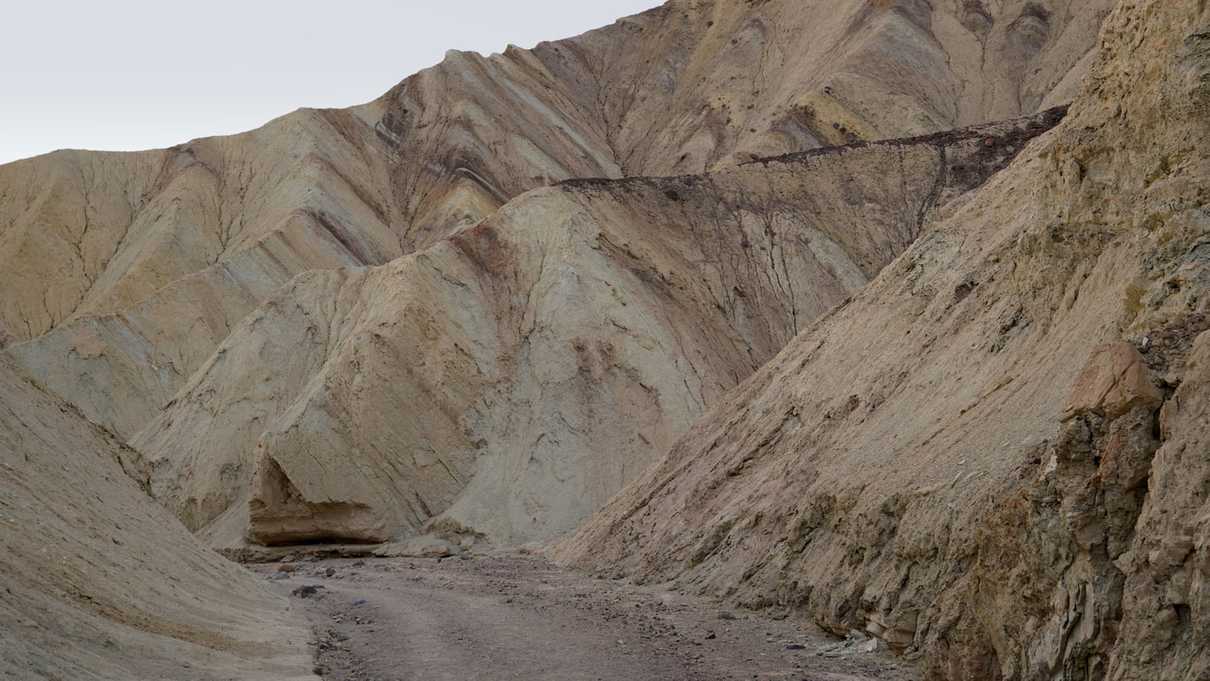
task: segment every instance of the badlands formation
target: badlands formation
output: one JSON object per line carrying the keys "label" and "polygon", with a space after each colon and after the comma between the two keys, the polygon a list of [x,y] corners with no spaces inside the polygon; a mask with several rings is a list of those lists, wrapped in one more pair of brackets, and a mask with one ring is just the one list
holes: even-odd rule
{"label": "badlands formation", "polygon": [[1097,61],[1067,119],[967,200],[955,205],[855,299],[792,341],[785,351],[709,413],[655,466],[558,550],[564,562],[650,580],[666,579],[751,606],[790,606],[838,632],[862,628],[904,651],[921,652],[934,679],[1199,679],[1207,671],[1210,455],[1210,372],[1210,223],[1206,212],[1210,100],[1210,15],[1204,2],[1125,0],[1107,20]]}
{"label": "badlands formation", "polygon": [[678,0],[576,38],[486,57],[460,52],[354,109],[296,112],[246,134],[135,154],[61,152],[0,167],[0,576],[0,673],[37,678],[308,678],[307,626],[277,593],[211,550],[324,542],[393,543],[425,533],[505,545],[551,541],[558,562],[594,573],[671,584],[751,609],[779,608],[842,635],[861,629],[938,679],[1198,679],[1205,669],[1206,547],[1209,230],[1204,209],[1210,85],[1210,9],[1203,0]]}
{"label": "badlands formation", "polygon": [[[153,494],[215,546],[318,539],[381,540],[444,512],[497,540],[544,539],[571,528],[667,448],[720,394],[749,375],[809,322],[851,294],[908,244],[944,198],[972,185],[997,159],[980,156],[954,174],[930,154],[866,151],[852,161],[816,160],[859,178],[827,177],[817,190],[786,167],[683,182],[686,201],[671,200],[677,189],[618,192],[646,184],[541,188],[566,179],[728,173],[744,161],[863,140],[899,138],[1030,114],[1070,100],[1088,64],[1107,1],[1038,3],[789,2],[673,2],[584,36],[485,58],[456,52],[365,106],[339,111],[299,111],[244,135],[195,141],[169,150],[131,154],[63,152],[0,167],[0,325],[10,337],[8,351],[37,381],[140,450],[153,466]],[[456,259],[469,265],[436,282],[429,302],[416,287]],[[596,277],[617,289],[606,296],[577,268],[598,256]],[[612,231],[622,243],[584,251],[594,231]],[[637,302],[615,327],[605,306],[625,306]],[[575,295],[579,319],[553,312]],[[586,362],[588,390],[572,391]],[[612,371],[616,379],[599,385],[592,372]],[[471,261],[483,249],[505,262]],[[625,335],[639,346],[610,348]]]}
{"label": "badlands formation", "polygon": [[306,679],[311,667],[306,644],[311,635],[304,621],[293,616],[285,598],[270,591],[267,585],[198,543],[173,517],[148,496],[136,454],[108,432],[82,418],[75,409],[55,399],[18,372],[8,359],[0,357],[0,576],[0,679],[111,679]]}
{"label": "badlands formation", "polygon": [[816,2],[727,0],[718,2],[676,1],[580,37],[487,57],[461,52],[406,80],[374,102],[347,110],[299,110],[246,135],[198,140],[167,150],[130,154],[61,152],[0,167],[0,323],[16,357],[40,382],[77,405],[89,418],[129,439],[145,427],[207,361],[235,326],[295,275],[311,270],[384,265],[476,224],[522,193],[570,178],[672,175],[727,168],[739,161],[855,141],[905,137],[1030,114],[1069,101],[1090,58],[1098,24],[1110,0],[974,3],[949,0],[932,8],[925,0]]}
{"label": "badlands formation", "polygon": [[421,529],[433,516],[504,543],[547,539],[573,528],[672,444],[690,423],[815,319],[853,294],[917,237],[923,219],[1006,164],[1031,136],[1053,125],[1060,114],[1053,112],[1033,119],[931,138],[778,159],[705,176],[653,179],[575,181],[525,194],[473,228],[381,268],[320,271],[297,278],[244,320],[168,406],[131,443],[150,460],[152,493],[215,546],[232,546],[246,536],[263,545],[328,540],[379,542]]}

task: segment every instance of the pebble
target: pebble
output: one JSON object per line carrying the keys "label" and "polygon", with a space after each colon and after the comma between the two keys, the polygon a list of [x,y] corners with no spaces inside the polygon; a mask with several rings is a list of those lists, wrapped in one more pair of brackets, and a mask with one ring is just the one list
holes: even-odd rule
{"label": "pebble", "polygon": [[293,596],[304,599],[312,597],[318,594],[320,590],[324,589],[325,587],[317,585],[304,585],[294,589],[291,593]]}

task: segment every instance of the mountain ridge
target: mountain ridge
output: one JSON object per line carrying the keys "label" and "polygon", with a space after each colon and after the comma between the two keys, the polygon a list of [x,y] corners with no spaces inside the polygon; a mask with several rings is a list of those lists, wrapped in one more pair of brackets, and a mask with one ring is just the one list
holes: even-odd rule
{"label": "mountain ridge", "polygon": [[[145,454],[179,472],[163,482],[159,497],[195,475],[168,463],[205,441],[205,459],[225,461],[249,475],[249,451],[271,448],[287,427],[261,424],[262,411],[286,417],[299,389],[328,406],[305,422],[360,433],[366,444],[320,445],[296,434],[288,456],[339,465],[331,453],[349,452],[352,461],[407,461],[407,451],[450,452],[453,438],[478,443],[449,476],[458,487],[494,477],[477,470],[501,448],[521,454],[527,449],[498,424],[526,422],[528,411],[550,412],[538,438],[565,443],[547,456],[569,470],[546,482],[528,503],[535,509],[573,490],[556,480],[579,470],[574,458],[602,459],[588,468],[615,469],[611,457],[640,466],[639,452],[656,444],[638,442],[615,406],[577,390],[558,400],[529,397],[533,406],[505,406],[527,390],[550,391],[585,372],[656,401],[633,415],[640,422],[657,415],[658,432],[679,432],[707,399],[749,373],[812,318],[849,295],[913,238],[922,216],[980,183],[1057,116],[1048,115],[980,128],[980,134],[932,139],[883,151],[881,147],[858,148],[826,157],[780,161],[775,168],[744,167],[710,176],[576,181],[533,191],[508,205],[500,215],[385,269],[410,282],[427,268],[432,283],[384,284],[378,270],[329,273],[307,279],[338,287],[306,304],[310,311],[292,320],[298,301],[313,299],[301,281],[251,319],[264,330],[242,329],[236,341],[221,349],[210,368],[146,430],[132,440]],[[427,384],[429,377],[407,369],[436,362],[444,381],[457,362],[440,360],[419,342],[390,363],[373,348],[407,339],[416,323],[436,347],[461,337],[449,351],[477,357],[451,386],[431,385],[422,401],[443,399],[464,389],[510,411],[504,416],[475,416],[475,399],[429,417],[411,416],[417,423],[451,422],[447,436],[395,433],[386,421],[354,427],[359,414],[391,408],[396,390]],[[285,394],[260,366],[276,367],[290,352],[301,367],[303,339],[276,350],[267,364],[228,356],[283,343],[289,328],[328,339],[317,347],[345,356],[331,370],[325,358],[313,374],[293,374]],[[539,538],[496,527],[491,516],[512,504],[507,493],[460,492],[459,523],[499,540]],[[341,333],[305,330],[340,328],[345,322],[317,302],[346,298],[345,282],[368,277],[376,282],[348,310],[373,310],[381,325],[357,332],[365,339],[352,343]],[[585,297],[612,323],[602,326],[598,316],[579,320],[556,335],[548,328],[541,343],[513,327],[565,326],[547,311],[560,308],[562,296]],[[310,496],[315,504],[333,503],[344,491],[299,492],[316,477],[309,464],[290,473],[291,491],[273,503]],[[349,382],[384,382],[392,387],[359,391],[384,402],[330,412]],[[407,522],[413,532],[450,505],[449,491],[420,503],[420,519]],[[542,290],[547,261],[568,281],[561,297]],[[565,377],[538,378],[534,388],[522,389],[569,349]],[[892,161],[899,170],[873,183],[856,170]],[[358,503],[359,513],[417,505],[410,492],[407,501]],[[655,367],[672,363],[704,383],[699,390]],[[566,530],[585,511],[552,513],[544,522]],[[600,503],[619,485],[616,472],[584,480],[614,480],[589,495]],[[246,412],[247,394],[231,387],[256,385],[257,411]],[[591,272],[611,292],[601,300],[584,278]],[[478,317],[453,319],[445,308],[479,310]],[[311,523],[327,522],[304,506],[294,511]],[[220,489],[207,482],[197,490],[198,500]],[[362,468],[337,479],[379,476]],[[683,391],[688,411],[667,401]],[[511,397],[493,384],[503,380],[518,393]],[[669,356],[654,366],[642,356],[654,353]],[[521,484],[516,474],[500,471],[496,477]],[[426,301],[455,295],[443,308]],[[595,428],[596,437],[580,440],[582,428]],[[389,292],[406,303],[382,305]],[[636,303],[651,319],[634,316]],[[387,539],[380,527],[367,537]],[[285,484],[276,463],[273,477]]]}

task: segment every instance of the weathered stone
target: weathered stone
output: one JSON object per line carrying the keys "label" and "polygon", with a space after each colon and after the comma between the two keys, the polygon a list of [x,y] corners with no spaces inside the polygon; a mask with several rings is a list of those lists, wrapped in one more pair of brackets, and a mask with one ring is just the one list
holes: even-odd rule
{"label": "weathered stone", "polygon": [[1076,381],[1064,411],[1064,418],[1071,418],[1083,412],[1095,412],[1111,420],[1135,407],[1156,408],[1162,403],[1162,394],[1153,381],[1141,355],[1133,345],[1123,342],[1117,342],[1096,348]]}

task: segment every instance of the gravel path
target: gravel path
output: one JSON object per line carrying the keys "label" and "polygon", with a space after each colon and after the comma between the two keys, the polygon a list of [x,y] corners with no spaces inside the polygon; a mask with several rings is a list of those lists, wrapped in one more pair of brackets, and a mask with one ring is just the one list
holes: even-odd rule
{"label": "gravel path", "polygon": [[408,559],[326,560],[254,567],[304,606],[315,630],[316,671],[328,681],[477,681],[519,679],[530,681],[711,681],[727,679],[789,679],[809,681],[911,681],[917,678],[913,667],[883,652],[863,652],[860,645],[842,643],[803,623],[720,609],[707,601],[655,588],[595,579],[561,570],[533,556],[503,554],[469,559]]}

